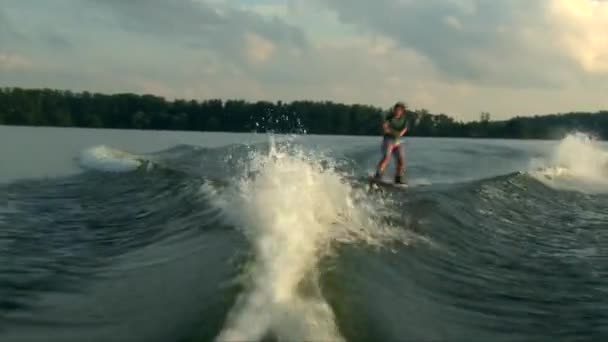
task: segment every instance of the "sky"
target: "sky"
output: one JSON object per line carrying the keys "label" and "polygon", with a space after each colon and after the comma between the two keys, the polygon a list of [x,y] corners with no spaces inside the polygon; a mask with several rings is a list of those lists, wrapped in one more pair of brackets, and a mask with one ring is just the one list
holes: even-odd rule
{"label": "sky", "polygon": [[490,112],[495,119],[538,114],[608,109],[608,0],[229,0],[2,0],[0,7],[0,86],[43,87],[111,93],[129,92],[157,94],[169,98],[206,99],[210,98],[283,101],[308,99],[367,104],[388,108],[397,101],[405,101],[413,109],[426,109],[434,113],[444,113],[463,120],[477,120],[482,111]]}

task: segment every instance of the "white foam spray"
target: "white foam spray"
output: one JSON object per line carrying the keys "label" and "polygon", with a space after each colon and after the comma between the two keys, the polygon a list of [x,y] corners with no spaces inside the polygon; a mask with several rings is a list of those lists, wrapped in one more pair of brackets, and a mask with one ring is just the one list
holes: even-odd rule
{"label": "white foam spray", "polygon": [[319,291],[317,263],[331,252],[334,243],[362,242],[379,246],[388,240],[407,243],[409,238],[405,230],[377,224],[374,218],[375,206],[382,203],[362,200],[363,193],[358,193],[332,168],[320,162],[318,158],[299,151],[294,154],[273,146],[268,154],[256,154],[245,173],[254,175],[242,179],[234,191],[222,191],[218,198],[218,205],[225,209],[226,216],[235,226],[240,228],[252,245],[253,259],[244,276],[246,290],[241,295],[232,309],[224,328],[217,338],[218,341],[258,341],[271,334],[279,340],[300,341],[339,341],[343,339],[336,326],[332,310]]}
{"label": "white foam spray", "polygon": [[532,175],[542,182],[549,186],[559,189],[580,191],[589,193],[608,192],[608,151],[602,146],[600,142],[587,135],[579,133],[569,135],[558,144],[548,161],[543,162],[543,168],[539,171],[532,172]]}
{"label": "white foam spray", "polygon": [[108,172],[129,172],[138,169],[142,164],[142,159],[135,155],[121,151],[102,145],[84,150],[81,154],[79,160],[82,167],[99,171]]}

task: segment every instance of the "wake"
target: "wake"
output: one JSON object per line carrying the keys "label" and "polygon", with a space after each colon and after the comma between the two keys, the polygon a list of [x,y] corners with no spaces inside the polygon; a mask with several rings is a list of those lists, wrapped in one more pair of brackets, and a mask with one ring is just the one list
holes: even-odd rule
{"label": "wake", "polygon": [[145,159],[142,157],[115,149],[104,145],[95,146],[81,152],[79,159],[80,164],[83,168],[97,171],[121,173],[135,171],[146,163]]}
{"label": "wake", "polygon": [[220,341],[256,341],[272,335],[279,340],[297,340],[336,341],[343,340],[336,325],[333,311],[322,296],[318,280],[319,276],[318,264],[321,259],[331,255],[333,244],[359,242],[379,246],[388,241],[409,242],[405,230],[379,224],[375,217],[378,207],[386,205],[381,199],[369,200],[367,193],[353,189],[333,167],[329,166],[318,157],[290,148],[279,149],[272,143],[269,153],[265,154],[255,152],[249,164],[243,171],[245,175],[237,186],[221,193],[215,193],[218,206],[222,207],[229,222],[242,230],[253,250],[253,259],[246,269],[244,291],[237,300],[229,315],[224,328],[216,339]]}
{"label": "wake", "polygon": [[559,190],[571,190],[589,193],[603,193],[608,192],[608,152],[598,141],[587,135],[580,133],[569,135],[560,142],[548,160],[541,161],[542,169],[531,172],[532,176],[546,185]]}

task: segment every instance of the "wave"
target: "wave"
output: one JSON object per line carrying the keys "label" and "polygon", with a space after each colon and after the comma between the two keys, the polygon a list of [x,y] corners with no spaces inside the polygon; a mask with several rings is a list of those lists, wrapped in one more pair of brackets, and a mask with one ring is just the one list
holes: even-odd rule
{"label": "wave", "polygon": [[81,154],[79,160],[80,165],[84,168],[104,172],[117,172],[117,173],[134,171],[145,165],[151,165],[142,157],[126,152],[115,149],[104,145],[100,145],[84,150]]}
{"label": "wave", "polygon": [[[112,296],[114,305],[86,301],[82,308],[97,307],[106,318],[107,336],[128,337],[133,340],[314,340],[471,340],[512,340],[512,331],[522,331],[528,338],[573,336],[595,322],[558,320],[563,329],[554,331],[549,324],[556,310],[571,310],[582,317],[594,314],[588,305],[590,296],[604,297],[597,285],[598,275],[607,274],[599,257],[606,246],[607,211],[602,197],[554,190],[571,181],[572,188],[582,192],[586,181],[595,189],[601,188],[604,151],[598,142],[575,134],[561,141],[534,171],[526,172],[529,154],[517,155],[516,164],[467,181],[439,182],[432,172],[442,172],[446,164],[421,163],[413,169],[413,184],[426,185],[398,191],[369,192],[365,173],[376,157],[376,149],[338,158],[285,143],[205,148],[184,145],[142,156],[100,145],[82,152],[80,163],[88,169],[125,173],[153,165],[153,172],[132,172],[117,176],[103,172],[89,172],[63,179],[28,180],[0,187],[0,257],[6,255],[0,270],[8,300],[0,301],[0,315],[55,317],[78,322],[72,302],[57,301],[57,310],[48,316],[37,316],[38,305],[49,303],[46,294],[82,291],[84,298],[96,301]],[[45,340],[66,340],[65,332],[51,323]],[[80,326],[68,333],[95,341],[95,331]],[[37,328],[16,319],[26,333]],[[442,329],[428,328],[436,321],[441,321]],[[137,297],[124,287],[139,288]],[[572,303],[583,303],[585,308],[573,308]],[[144,321],[138,319],[145,313],[153,314]]]}
{"label": "wave", "polygon": [[602,147],[598,141],[587,135],[580,133],[576,133],[568,136],[559,143],[548,160],[533,160],[532,165],[537,169],[529,174],[549,187],[559,190],[570,190],[588,193],[603,193],[608,192],[608,152]]}
{"label": "wave", "polygon": [[[287,148],[278,148],[272,144],[268,153],[253,152],[250,164],[244,169],[244,175],[235,187],[214,193],[217,206],[221,207],[229,223],[241,229],[251,245],[253,257],[243,276],[245,289],[234,305],[223,329],[217,337],[218,341],[257,340],[272,335],[281,340],[342,340],[337,328],[332,310],[321,294],[318,282],[319,272],[317,265],[321,259],[332,255],[332,246],[337,243],[362,243],[379,246],[388,241],[408,242],[410,238],[403,230],[383,224],[375,218],[378,207],[382,205],[381,199],[368,200],[369,194],[354,189],[333,166],[328,166],[318,156],[308,155],[300,150],[290,153]],[[208,187],[204,191],[214,191]]]}

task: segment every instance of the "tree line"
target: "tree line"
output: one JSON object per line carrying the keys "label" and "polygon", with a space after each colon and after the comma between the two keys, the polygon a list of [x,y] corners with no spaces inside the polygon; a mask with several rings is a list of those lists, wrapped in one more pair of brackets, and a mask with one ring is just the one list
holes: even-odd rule
{"label": "tree line", "polygon": [[[0,124],[9,125],[134,129],[242,132],[267,132],[354,135],[378,135],[380,131],[380,121],[388,110],[368,105],[349,105],[325,101],[295,101],[290,103],[261,101],[255,102],[213,99],[203,101],[169,100],[153,95],[119,94],[110,95],[85,92],[78,93],[69,91],[46,89],[0,88]],[[492,121],[489,112],[481,113],[479,121],[467,122],[458,121],[444,114],[431,114],[425,109],[408,112],[410,136],[498,138],[549,139],[561,138],[568,133],[576,130],[590,133],[602,139],[608,139],[608,110],[594,113],[571,113],[537,116],[517,117],[503,121]]]}

